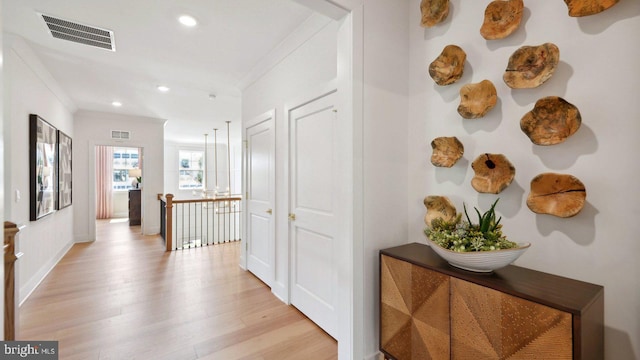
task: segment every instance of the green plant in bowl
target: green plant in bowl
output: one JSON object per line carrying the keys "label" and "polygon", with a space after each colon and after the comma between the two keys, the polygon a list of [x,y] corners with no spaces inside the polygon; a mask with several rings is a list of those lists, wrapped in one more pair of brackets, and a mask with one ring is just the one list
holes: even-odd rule
{"label": "green plant in bowl", "polygon": [[496,219],[495,208],[499,200],[498,198],[492,205],[490,209],[481,214],[480,210],[474,207],[478,218],[478,224],[472,223],[464,204],[464,211],[466,220],[462,220],[461,214],[458,215],[453,222],[447,222],[441,218],[437,218],[431,221],[430,227],[425,229],[426,236],[434,243],[443,248],[457,252],[468,252],[489,251],[515,248],[520,246],[516,243],[508,240],[502,233],[501,217]]}

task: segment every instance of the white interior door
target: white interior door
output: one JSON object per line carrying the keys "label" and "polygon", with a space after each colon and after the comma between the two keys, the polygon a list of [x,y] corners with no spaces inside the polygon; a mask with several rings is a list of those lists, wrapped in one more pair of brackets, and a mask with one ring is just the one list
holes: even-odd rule
{"label": "white interior door", "polygon": [[291,251],[291,303],[332,336],[337,339],[337,310],[336,312],[338,274],[336,253],[339,241],[346,241],[339,238],[339,201],[336,190],[339,155],[337,147],[337,116],[335,104],[337,97],[336,92],[330,92],[289,112],[290,156],[290,221],[289,232]]}
{"label": "white interior door", "polygon": [[247,209],[246,236],[247,269],[271,287],[274,276],[274,230],[273,211],[275,199],[275,129],[274,112],[272,111],[249,123],[245,130],[246,150],[246,205]]}

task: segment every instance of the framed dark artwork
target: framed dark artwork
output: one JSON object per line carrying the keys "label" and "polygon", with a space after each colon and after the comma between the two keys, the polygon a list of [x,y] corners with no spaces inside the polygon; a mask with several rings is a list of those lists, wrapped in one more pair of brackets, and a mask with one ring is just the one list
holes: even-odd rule
{"label": "framed dark artwork", "polygon": [[58,209],[62,209],[72,204],[72,139],[62,131],[58,130],[57,137],[58,135],[58,185]]}
{"label": "framed dark artwork", "polygon": [[56,187],[58,186],[57,177],[57,129],[36,114],[30,114],[29,119],[29,157],[30,179],[30,220],[34,221],[54,212],[56,208],[57,198]]}

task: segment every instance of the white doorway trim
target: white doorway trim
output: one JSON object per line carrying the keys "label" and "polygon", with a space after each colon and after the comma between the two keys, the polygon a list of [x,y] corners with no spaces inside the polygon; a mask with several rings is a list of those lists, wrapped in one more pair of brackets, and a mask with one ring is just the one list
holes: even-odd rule
{"label": "white doorway trim", "polygon": [[[89,215],[88,222],[88,242],[95,241],[96,239],[96,178],[95,174],[96,170],[96,163],[95,159],[96,153],[96,146],[107,146],[116,147],[120,146],[127,147],[136,147],[141,149],[140,157],[144,156],[144,147],[136,144],[117,144],[100,142],[93,140],[89,140],[89,150],[90,152],[88,161],[89,165],[88,167],[89,171],[88,178],[88,204],[89,208],[88,211]],[[150,204],[146,204],[145,197],[141,196],[141,203],[142,208],[141,215],[141,230],[144,235],[144,209]],[[143,168],[141,173],[146,174],[146,162],[142,161]]]}
{"label": "white doorway trim", "polygon": [[[346,221],[348,225],[349,243],[346,256],[345,269],[342,290],[339,297],[346,305],[338,309],[340,333],[338,343],[338,360],[355,359],[375,360],[378,354],[365,354],[365,339],[364,318],[374,316],[374,314],[365,314],[363,310],[365,306],[364,241],[364,169],[364,65],[364,3],[360,0],[339,0],[338,4],[350,10],[350,14],[342,19],[338,33],[337,56],[337,84],[339,99],[339,113],[345,126],[344,135],[350,140],[351,150],[346,156],[344,168],[348,181],[345,190],[348,195],[346,202],[347,210]],[[366,294],[370,297],[375,294]]]}

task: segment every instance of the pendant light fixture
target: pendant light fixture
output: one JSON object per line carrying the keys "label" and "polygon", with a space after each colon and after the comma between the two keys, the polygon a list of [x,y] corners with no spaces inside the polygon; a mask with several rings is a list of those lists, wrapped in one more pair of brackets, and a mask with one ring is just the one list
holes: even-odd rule
{"label": "pendant light fixture", "polygon": [[227,164],[228,174],[228,180],[227,195],[231,197],[231,172],[230,151],[230,125],[231,121],[226,121],[227,127],[227,154],[228,160]]}
{"label": "pendant light fixture", "polygon": [[218,129],[214,127],[214,162],[215,178],[215,182],[214,195],[217,197],[219,189],[218,182],[218,177],[217,156],[217,133]]}

